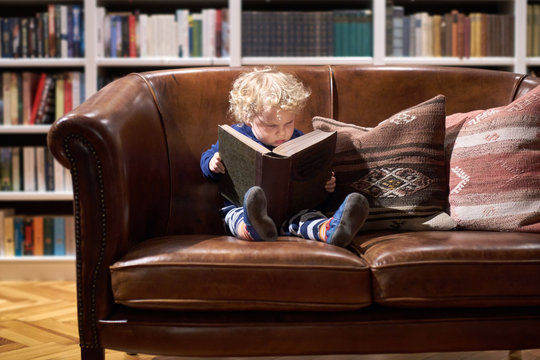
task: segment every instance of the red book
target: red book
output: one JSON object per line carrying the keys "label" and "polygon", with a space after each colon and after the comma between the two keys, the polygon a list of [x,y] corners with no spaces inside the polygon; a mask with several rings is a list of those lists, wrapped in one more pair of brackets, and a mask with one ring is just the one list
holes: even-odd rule
{"label": "red book", "polygon": [[23,255],[33,255],[34,253],[34,246],[33,225],[33,218],[29,217],[28,217],[24,219],[23,228],[24,226],[24,236]]}
{"label": "red book", "polygon": [[37,113],[41,99],[46,79],[46,73],[41,73],[40,78],[39,77],[37,88],[34,96],[29,124],[33,125],[35,122]]}
{"label": "red book", "polygon": [[129,57],[137,57],[136,42],[136,19],[135,15],[131,14],[128,16],[129,36]]}
{"label": "red book", "polygon": [[48,4],[48,38],[49,36],[48,43],[49,51],[48,56],[51,57],[56,57],[56,41],[55,18],[55,4]]}
{"label": "red book", "polygon": [[64,80],[64,114],[66,114],[72,110],[73,106],[72,107],[73,102],[72,95],[72,79],[71,72],[67,72],[65,75]]}

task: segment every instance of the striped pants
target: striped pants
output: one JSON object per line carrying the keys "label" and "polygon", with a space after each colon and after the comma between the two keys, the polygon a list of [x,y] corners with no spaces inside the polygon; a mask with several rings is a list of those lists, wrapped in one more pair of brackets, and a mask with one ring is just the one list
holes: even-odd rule
{"label": "striped pants", "polygon": [[[297,236],[306,239],[321,241],[323,237],[320,230],[322,230],[321,225],[329,219],[319,211],[315,210],[302,210],[283,223],[279,231],[280,236]],[[240,207],[231,206],[224,207],[221,211],[228,234],[246,240],[260,240],[255,238],[250,238],[246,239],[242,225],[244,221],[244,209]]]}

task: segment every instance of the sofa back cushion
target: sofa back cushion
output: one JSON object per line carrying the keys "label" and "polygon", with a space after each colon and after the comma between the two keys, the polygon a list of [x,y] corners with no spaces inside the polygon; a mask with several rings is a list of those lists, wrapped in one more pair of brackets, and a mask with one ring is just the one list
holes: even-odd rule
{"label": "sofa back cushion", "polygon": [[446,110],[448,114],[498,106],[509,104],[516,96],[523,95],[524,91],[532,88],[538,81],[530,81],[522,84],[523,75],[507,72],[480,69],[420,66],[374,66],[344,65],[333,67],[333,76],[335,81],[333,118],[342,122],[353,123],[363,126],[374,126],[398,112],[440,94],[446,96]]}

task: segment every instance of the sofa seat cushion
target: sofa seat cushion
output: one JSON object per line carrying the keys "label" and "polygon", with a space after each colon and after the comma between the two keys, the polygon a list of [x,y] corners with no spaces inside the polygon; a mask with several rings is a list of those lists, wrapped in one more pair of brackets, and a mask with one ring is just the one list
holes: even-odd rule
{"label": "sofa seat cushion", "polygon": [[371,265],[373,277],[373,290],[374,302],[390,306],[417,307],[461,307],[536,306],[540,304],[540,233],[517,233],[460,231],[444,232],[433,231],[363,235],[355,240],[353,247],[362,254]]}
{"label": "sofa seat cushion", "polygon": [[365,261],[353,253],[345,249],[322,243],[294,238],[282,238],[275,242],[249,242],[225,236],[205,235],[185,235],[154,238],[141,243],[110,267],[115,302],[131,307],[150,309],[189,310],[349,310],[371,305],[371,280],[369,268]]}

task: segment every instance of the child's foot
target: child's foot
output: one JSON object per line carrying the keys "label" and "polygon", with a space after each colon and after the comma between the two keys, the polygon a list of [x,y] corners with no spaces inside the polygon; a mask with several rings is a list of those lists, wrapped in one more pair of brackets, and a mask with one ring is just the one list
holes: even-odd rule
{"label": "child's foot", "polygon": [[261,241],[275,241],[277,238],[277,230],[273,220],[267,215],[267,200],[264,191],[259,186],[254,186],[247,191],[244,197],[243,210],[244,208],[244,220],[248,233],[254,240]]}
{"label": "child's foot", "polygon": [[325,235],[327,243],[342,247],[347,247],[352,241],[354,237],[363,225],[368,215],[369,209],[369,204],[366,198],[359,193],[350,193],[345,199],[341,205],[331,218],[326,223],[321,225],[321,229],[324,225],[326,231]]}

